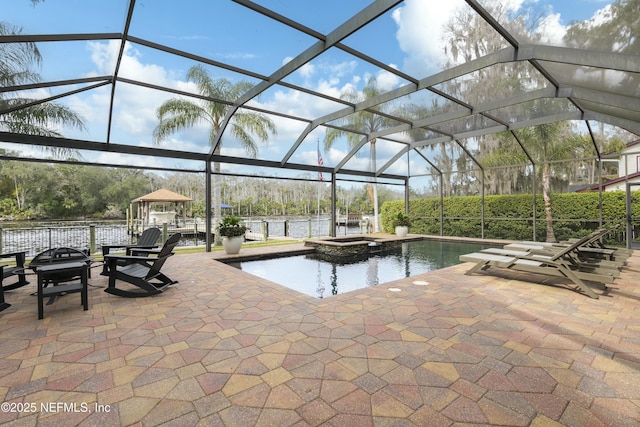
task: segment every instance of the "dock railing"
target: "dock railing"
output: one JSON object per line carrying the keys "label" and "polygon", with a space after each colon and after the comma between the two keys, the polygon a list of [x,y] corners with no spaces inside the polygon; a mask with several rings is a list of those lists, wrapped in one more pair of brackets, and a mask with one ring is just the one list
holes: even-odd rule
{"label": "dock railing", "polygon": [[111,244],[126,244],[133,243],[124,225],[77,225],[75,226],[45,227],[13,228],[0,228],[0,253],[23,251],[27,252],[27,257],[32,257],[45,250],[56,247],[67,247],[88,249],[94,254],[102,245]]}
{"label": "dock railing", "polygon": [[[27,251],[27,257],[32,257],[45,250],[57,247],[69,247],[90,250],[91,254],[100,253],[103,245],[123,245],[136,243],[145,226],[142,222],[135,222],[111,224],[96,224],[75,222],[70,225],[52,226],[0,227],[0,253]],[[326,217],[307,217],[309,218],[279,219],[266,218],[262,219],[245,219],[244,223],[251,229],[245,234],[246,240],[263,241],[270,239],[300,239],[330,235],[331,219]],[[191,246],[204,245],[206,240],[206,226],[204,220],[197,218],[181,222],[179,226],[170,224],[161,224],[155,225],[163,231],[163,242],[170,235],[179,231],[182,236],[179,246]],[[357,223],[351,223],[346,226],[337,226],[336,235],[359,234],[367,234],[369,228],[367,219],[362,219]]]}

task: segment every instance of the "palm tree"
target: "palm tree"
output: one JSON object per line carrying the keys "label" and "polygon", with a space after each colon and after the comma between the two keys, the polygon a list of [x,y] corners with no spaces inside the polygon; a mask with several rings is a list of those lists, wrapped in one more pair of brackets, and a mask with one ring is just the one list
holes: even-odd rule
{"label": "palm tree", "polygon": [[[51,137],[62,137],[61,133],[51,127],[55,125],[65,125],[84,130],[84,121],[82,117],[67,107],[53,102],[40,103],[35,99],[19,97],[10,97],[3,91],[0,95],[0,130],[18,133]],[[40,76],[33,68],[41,64],[42,57],[35,43],[26,43],[8,43],[0,44],[0,55],[3,59],[0,63],[0,86],[9,87],[40,82]],[[0,22],[0,35],[17,35],[21,33],[21,29],[10,24]],[[50,149],[54,154],[60,155],[68,154],[74,150],[60,149]]]}
{"label": "palm tree", "polygon": [[[368,134],[379,131],[391,125],[391,120],[384,116],[365,110],[361,110],[348,116],[341,120],[341,123],[344,128]],[[351,89],[343,92],[339,98],[354,104],[379,96],[383,92],[377,85],[376,77],[371,77],[363,89],[361,93]],[[345,130],[333,128],[328,128],[325,135],[324,142],[324,149],[328,151],[340,137],[346,136],[349,147],[352,148],[359,144],[363,136],[359,133],[349,132]],[[374,232],[379,232],[377,185],[376,186],[375,175],[372,179],[372,199],[374,210]],[[370,154],[370,169],[374,174],[376,169],[376,137],[369,141],[371,145]],[[383,112],[380,105],[370,108],[377,111]]]}
{"label": "palm tree", "polygon": [[[234,84],[225,78],[212,79],[206,70],[201,65],[191,66],[187,73],[187,81],[195,83],[199,94],[209,99],[192,100],[181,98],[172,98],[162,104],[157,111],[159,122],[153,133],[154,140],[159,143],[168,138],[171,134],[194,126],[199,123],[203,123],[210,127],[208,139],[211,145],[215,141],[230,105],[215,100],[234,101],[251,88],[253,84],[243,81]],[[227,128],[232,136],[240,142],[248,155],[255,158],[259,152],[255,137],[263,143],[267,142],[270,134],[275,135],[277,132],[274,124],[270,118],[262,114],[249,111],[238,111],[233,116]],[[214,182],[214,224],[218,224],[221,217],[220,183],[217,177]],[[214,173],[218,174],[220,170],[220,162],[214,162]],[[220,154],[222,145],[220,142],[215,149],[214,154]],[[216,232],[216,246],[221,242]]]}
{"label": "palm tree", "polygon": [[[546,242],[556,242],[553,224],[551,197],[551,185],[553,173],[553,169],[562,167],[562,163],[556,163],[576,157],[576,152],[587,150],[590,143],[583,138],[570,136],[567,122],[556,122],[523,129],[519,131],[517,135],[527,150],[539,171],[541,182],[545,213],[546,227]],[[487,155],[480,160],[486,167],[520,164],[524,164],[529,161],[522,149],[515,143],[506,144],[502,143],[492,153]]]}

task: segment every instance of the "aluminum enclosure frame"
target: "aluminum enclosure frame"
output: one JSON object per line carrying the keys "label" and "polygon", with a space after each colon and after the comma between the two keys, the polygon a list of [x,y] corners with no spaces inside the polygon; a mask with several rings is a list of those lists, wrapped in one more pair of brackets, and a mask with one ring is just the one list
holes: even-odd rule
{"label": "aluminum enclosure frame", "polygon": [[[536,164],[514,132],[527,127],[567,120],[584,121],[589,129],[599,161],[601,157],[589,122],[594,121],[618,127],[640,136],[640,103],[636,97],[614,93],[603,88],[595,89],[576,84],[562,83],[563,79],[544,64],[559,64],[613,71],[635,75],[640,74],[640,56],[619,53],[522,43],[506,29],[476,0],[465,0],[467,4],[499,34],[504,38],[508,47],[420,79],[409,75],[343,43],[344,39],[366,26],[385,13],[402,4],[404,0],[376,0],[326,34],[319,32],[250,0],[233,0],[239,6],[318,40],[268,76],[129,34],[139,1],[129,0],[121,32],[65,34],[32,34],[0,36],[0,43],[36,43],[86,41],[119,41],[118,59],[111,75],[42,82],[18,86],[0,87],[0,93],[46,88],[85,85],[35,102],[44,103],[105,86],[111,90],[106,139],[101,141],[61,138],[49,138],[0,131],[0,141],[7,143],[156,157],[201,162],[202,167],[188,171],[207,175],[207,235],[211,235],[211,192],[212,162],[325,173],[332,175],[332,194],[335,194],[336,174],[396,180],[408,189],[411,172],[402,175],[385,173],[410,152],[414,152],[443,178],[443,173],[421,153],[421,148],[440,143],[458,144],[484,173],[482,166],[460,141],[501,132],[511,132],[535,169]],[[200,153],[155,147],[145,147],[113,140],[115,94],[118,84],[127,84],[224,104],[230,107],[221,128],[208,152]],[[209,98],[120,76],[120,69],[126,43],[132,43],[165,53],[228,70],[259,81],[249,91],[232,101]],[[333,48],[341,50],[398,77],[409,83],[356,104],[285,81],[286,77],[328,50]],[[242,108],[305,123],[305,127],[280,160],[253,159],[214,154],[232,117]],[[544,88],[476,105],[471,105],[439,90],[438,85],[491,66],[506,63],[528,63],[548,80],[549,85]],[[361,110],[381,114],[379,105],[422,91],[429,91],[447,99],[460,109],[415,120],[383,113],[399,125],[368,134],[337,126],[333,123]],[[361,135],[360,142],[333,167],[295,163],[290,160],[309,135],[318,128],[333,128]],[[336,103],[343,107],[321,117],[304,117],[258,108],[250,102],[273,86],[291,89]],[[572,106],[571,110],[507,123],[490,114],[491,111],[542,99],[562,99]],[[372,138],[404,145],[395,155],[373,171],[348,169],[348,163]],[[434,127],[476,115],[495,121],[495,126],[449,133],[435,130]],[[427,129],[436,135],[425,140],[407,141],[397,135],[415,129]],[[34,103],[0,110],[0,115],[33,105]],[[24,158],[25,161],[57,161],[50,159]],[[332,201],[332,215],[335,216],[335,201]],[[7,156],[13,160],[20,160],[20,156]]]}

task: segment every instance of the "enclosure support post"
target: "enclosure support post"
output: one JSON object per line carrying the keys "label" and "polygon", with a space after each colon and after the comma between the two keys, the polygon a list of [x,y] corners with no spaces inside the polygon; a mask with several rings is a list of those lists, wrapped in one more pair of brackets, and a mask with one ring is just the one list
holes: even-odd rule
{"label": "enclosure support post", "polygon": [[536,241],[536,227],[537,207],[536,200],[537,196],[536,189],[536,171],[535,164],[532,169],[533,169],[532,177],[533,183],[532,189],[533,199],[532,205],[533,213],[533,222],[532,226],[533,230],[533,241]]}
{"label": "enclosure support post", "polygon": [[589,132],[590,138],[597,156],[598,162],[599,168],[598,166],[599,198],[599,227],[602,227],[603,223],[603,214],[602,209],[603,205],[602,186],[602,160],[600,151],[596,142],[594,134],[590,124],[588,120],[585,120],[585,122]]}
{"label": "enclosure support post", "polygon": [[532,190],[533,196],[532,207],[533,211],[532,230],[533,236],[532,240],[536,241],[536,185],[536,165],[532,157],[518,136],[512,129],[510,132],[520,147],[527,157],[531,164],[533,173],[532,174]]}
{"label": "enclosure support post", "polygon": [[211,210],[212,206],[211,199],[211,162],[206,160],[205,171],[205,236],[205,252],[211,252],[212,238],[211,215]]}
{"label": "enclosure support post", "polygon": [[[632,213],[631,186],[627,179],[627,181],[625,186],[626,192],[626,248],[631,250],[633,245],[632,242],[633,239],[632,234],[633,229],[632,226],[632,220],[633,222]],[[625,155],[625,165],[627,159]]]}
{"label": "enclosure support post", "polygon": [[599,183],[599,227],[603,227],[603,182],[602,175],[603,171],[602,160],[600,157],[598,162],[599,164],[599,175],[598,179]]}
{"label": "enclosure support post", "polygon": [[443,222],[444,218],[444,205],[443,207],[444,200],[443,179],[443,173],[440,173],[440,204],[439,208],[440,232],[440,236],[444,236],[444,226]]}
{"label": "enclosure support post", "polygon": [[465,153],[476,165],[482,172],[481,177],[481,187],[482,185],[481,192],[481,238],[484,239],[485,220],[484,213],[484,206],[485,202],[484,198],[485,192],[484,187],[485,189],[485,171],[481,164],[477,161],[470,151],[458,140],[454,140],[458,145]]}
{"label": "enclosure support post", "polygon": [[331,178],[331,211],[330,234],[331,237],[336,237],[336,223],[337,219],[336,214],[336,173],[332,171]]}
{"label": "enclosure support post", "polygon": [[405,180],[404,188],[405,208],[405,214],[408,215],[409,215],[409,187],[409,179],[408,176]]}
{"label": "enclosure support post", "polygon": [[440,232],[440,236],[444,235],[443,229],[444,231],[443,218],[444,214],[443,199],[443,172],[438,168],[418,150],[416,148],[415,153],[417,154],[425,160],[430,166],[434,170],[439,174],[440,205],[439,214]]}
{"label": "enclosure support post", "polygon": [[481,184],[482,185],[481,192],[481,238],[484,239],[485,237],[485,173],[484,169],[481,169],[482,174],[481,177],[482,177]]}
{"label": "enclosure support post", "polygon": [[603,185],[602,172],[603,174],[602,165],[602,160],[600,157],[598,160],[598,165],[599,165],[598,169],[599,195],[599,227],[603,227]]}

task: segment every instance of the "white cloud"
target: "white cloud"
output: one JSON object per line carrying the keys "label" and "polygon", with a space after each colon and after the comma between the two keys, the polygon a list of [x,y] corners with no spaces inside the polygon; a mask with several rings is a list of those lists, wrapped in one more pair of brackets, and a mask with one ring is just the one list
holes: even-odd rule
{"label": "white cloud", "polygon": [[[400,175],[406,175],[407,171],[407,165],[406,158],[403,157],[395,161],[389,168],[385,170],[385,173],[397,174]],[[381,166],[380,164],[378,168]]]}
{"label": "white cloud", "polygon": [[100,152],[94,160],[95,163],[108,164],[128,165],[133,166],[160,167],[168,166],[163,163],[163,159],[145,156],[134,157],[112,152]]}
{"label": "white cloud", "polygon": [[328,72],[332,75],[338,77],[350,76],[353,75],[357,67],[357,61],[347,61],[328,66]]}
{"label": "white cloud", "polygon": [[314,75],[315,71],[315,67],[312,63],[308,63],[304,65],[299,69],[300,74],[306,79],[310,78]]}
{"label": "white cloud", "polygon": [[[299,155],[296,158],[297,161],[303,164],[312,165],[317,165],[318,163],[317,150],[313,149],[315,150],[310,150],[300,151]],[[330,166],[325,160],[324,154],[323,157],[323,162],[325,166]]]}
{"label": "white cloud", "polygon": [[[560,13],[549,13],[541,22],[535,32],[541,36],[542,43],[560,46],[564,45],[563,38],[568,30],[569,25],[562,25],[563,19]],[[591,18],[585,21],[586,27],[597,26],[603,24],[611,19],[610,9],[611,5],[609,4],[601,9],[597,10]]]}
{"label": "white cloud", "polygon": [[542,43],[544,43],[558,46],[563,44],[563,38],[568,28],[561,24],[561,16],[558,12],[554,14],[551,14],[544,18],[535,32],[540,34]]}
{"label": "white cloud", "polygon": [[[403,6],[394,10],[392,16],[398,27],[396,37],[402,50],[407,54],[405,61],[404,68],[408,73],[423,76],[439,71],[441,65],[446,61],[445,50],[445,43],[442,36],[442,31],[445,25],[461,10],[468,7],[463,0],[430,1],[418,0],[406,0]],[[485,0],[484,5],[488,7],[495,3],[500,3],[507,11],[514,12],[521,8],[525,0]]]}
{"label": "white cloud", "polygon": [[[144,146],[156,146],[152,140],[153,130],[157,124],[156,109],[165,101],[174,95],[120,82],[116,86],[116,93],[111,141],[117,144]],[[357,61],[346,61],[338,63],[314,63],[301,68],[298,72],[306,81],[304,86],[337,99],[347,89],[356,90],[366,76],[355,75]],[[275,87],[263,95],[263,99],[251,101],[251,105],[266,109],[270,109],[296,117],[317,118],[342,107],[327,99],[315,97],[306,93],[279,87]],[[195,92],[195,86],[168,68],[144,62],[145,58],[136,48],[129,47],[124,51],[119,76],[191,92]],[[306,122],[272,116],[279,134],[270,140],[269,145],[261,148],[259,158],[280,160],[307,126]],[[105,87],[91,92],[89,96],[82,97],[83,114],[91,118],[90,131],[100,139],[105,138],[111,87]],[[160,147],[185,151],[208,152],[208,127],[202,124],[173,135]],[[113,75],[119,48],[118,42],[88,44],[95,67],[93,75]],[[294,155],[291,161],[312,164],[316,164],[315,140],[324,138],[324,127],[319,127],[313,134],[309,135]],[[346,153],[346,141],[338,141],[331,153],[323,154],[327,165],[337,164]],[[386,90],[397,86],[399,80],[395,75],[381,70],[376,76],[379,86]],[[244,157],[247,153],[226,134],[222,151],[226,155]],[[368,170],[368,156],[357,156],[350,162],[350,166]],[[167,160],[141,158],[141,166],[157,166]],[[119,162],[117,157],[102,157],[101,161]],[[342,155],[333,156],[339,148]]]}
{"label": "white cloud", "polygon": [[518,11],[522,6],[525,1],[526,0],[490,0],[486,2],[489,4],[499,4],[503,6],[507,11],[514,12]]}
{"label": "white cloud", "polygon": [[[156,108],[173,95],[162,92],[124,83],[117,83],[116,88],[116,101],[114,105],[114,112],[113,127],[122,131],[120,135],[126,134],[132,137],[150,139],[157,122]],[[153,64],[144,64],[139,52],[128,44],[124,51],[119,72],[119,77],[187,90],[193,90],[193,84],[176,80],[163,67]],[[116,41],[110,41],[106,43],[96,42],[87,43],[98,75],[113,75],[120,44]],[[100,90],[92,94],[92,102],[95,107],[85,104],[85,109],[90,117],[99,117],[106,121],[106,116],[103,112],[104,108],[109,105],[111,92],[107,90]],[[112,141],[119,143],[131,144],[131,141]],[[93,113],[94,108],[98,113]]]}
{"label": "white cloud", "polygon": [[[345,165],[345,169],[350,169],[363,170],[370,171],[370,160],[368,155],[364,156],[355,155],[349,159]],[[343,161],[343,160],[351,150],[341,150],[333,146],[328,153],[329,164],[335,165]],[[366,149],[368,154],[367,147],[363,147],[361,150]]]}
{"label": "white cloud", "polygon": [[425,70],[434,71],[436,67],[444,61],[444,46],[440,36],[441,30],[457,10],[465,6],[463,0],[434,1],[407,0],[401,8],[395,9],[392,16],[398,27],[396,35],[401,49],[408,55],[405,65],[407,72],[426,76]]}
{"label": "white cloud", "polygon": [[609,4],[595,12],[593,17],[589,20],[589,24],[595,26],[600,25],[611,20],[611,5]]}
{"label": "white cloud", "polygon": [[[410,74],[414,74],[418,76],[426,76],[437,72],[446,59],[444,51],[445,46],[442,36],[442,27],[455,16],[456,12],[468,7],[463,0],[434,1],[414,0],[406,0],[402,6],[394,10],[392,16],[397,25],[396,37],[400,47],[407,55],[402,68]],[[568,26],[563,24],[564,20],[560,13],[554,13],[553,8],[549,5],[547,12],[534,32],[540,36],[542,43],[556,45],[563,45],[562,39],[566,33]],[[503,10],[510,13],[516,14],[529,6],[540,2],[540,0],[485,0],[482,4],[488,9],[499,6]],[[594,13],[593,17],[588,20],[588,25],[598,25],[608,19],[610,4]]]}
{"label": "white cloud", "polygon": [[[384,91],[388,91],[393,89],[397,87],[402,80],[396,75],[384,70],[380,70],[376,76],[376,81],[379,89]],[[393,64],[391,64],[391,67],[397,69],[397,67]]]}
{"label": "white cloud", "polygon": [[117,55],[120,44],[116,41],[110,41],[106,43],[100,42],[88,42],[87,47],[90,52],[91,61],[97,66],[98,75],[113,74],[117,60]]}
{"label": "white cloud", "polygon": [[[317,70],[315,65],[311,63],[306,63],[308,64],[305,64],[297,70],[297,74],[298,73],[306,80],[310,78],[315,74]],[[295,58],[288,56],[283,59],[282,63],[283,67],[285,65],[293,59]]]}

